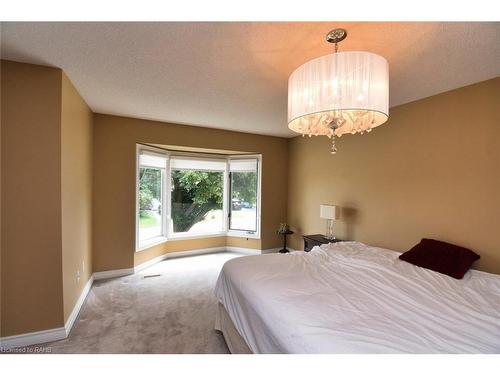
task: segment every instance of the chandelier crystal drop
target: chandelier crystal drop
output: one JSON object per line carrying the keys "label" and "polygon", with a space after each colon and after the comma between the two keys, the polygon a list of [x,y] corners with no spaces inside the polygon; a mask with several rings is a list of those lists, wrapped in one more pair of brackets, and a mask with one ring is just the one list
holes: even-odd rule
{"label": "chandelier crystal drop", "polygon": [[352,134],[368,132],[387,121],[388,117],[389,96],[388,87],[389,80],[388,63],[383,57],[369,52],[337,52],[337,43],[344,39],[348,35],[344,29],[336,29],[327,34],[327,41],[335,44],[335,53],[314,59],[297,68],[290,76],[288,87],[288,127],[299,134],[312,136],[325,135],[332,139],[332,154],[336,153],[335,138],[347,134]]}

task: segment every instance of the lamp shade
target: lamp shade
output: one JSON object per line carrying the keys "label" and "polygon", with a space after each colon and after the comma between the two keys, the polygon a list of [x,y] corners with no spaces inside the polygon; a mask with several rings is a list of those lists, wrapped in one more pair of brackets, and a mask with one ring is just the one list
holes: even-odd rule
{"label": "lamp shade", "polygon": [[298,67],[289,77],[288,90],[288,125],[290,129],[298,133],[312,135],[340,136],[347,133],[355,133],[367,131],[386,122],[388,118],[389,96],[389,73],[387,61],[381,56],[367,52],[350,52],[334,53],[314,59]]}
{"label": "lamp shade", "polygon": [[324,219],[327,219],[334,220],[338,219],[338,213],[337,206],[329,205],[320,205],[320,217]]}

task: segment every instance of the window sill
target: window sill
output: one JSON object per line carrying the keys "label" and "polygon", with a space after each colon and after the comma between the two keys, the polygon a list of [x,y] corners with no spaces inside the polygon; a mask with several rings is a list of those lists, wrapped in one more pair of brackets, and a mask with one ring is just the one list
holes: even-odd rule
{"label": "window sill", "polygon": [[205,233],[195,234],[191,233],[187,234],[176,234],[172,235],[167,239],[170,241],[177,241],[182,240],[197,239],[215,237],[223,237],[227,236],[227,232],[218,232],[214,233]]}
{"label": "window sill", "polygon": [[142,241],[137,248],[136,251],[137,252],[144,250],[146,250],[150,248],[168,241],[167,237],[161,236],[157,237]]}
{"label": "window sill", "polygon": [[239,237],[251,239],[255,239],[259,240],[261,239],[260,234],[256,233],[251,234],[247,233],[244,231],[228,231],[226,235],[228,236],[226,237]]}

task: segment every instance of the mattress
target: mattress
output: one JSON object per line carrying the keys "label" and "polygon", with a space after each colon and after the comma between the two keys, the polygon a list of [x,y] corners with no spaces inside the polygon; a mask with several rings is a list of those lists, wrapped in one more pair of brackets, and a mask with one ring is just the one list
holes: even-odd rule
{"label": "mattress", "polygon": [[253,353],[500,353],[500,276],[472,270],[460,280],[401,261],[397,252],[369,246],[358,242],[340,242],[313,248],[311,252],[294,252],[290,254],[271,254],[233,258],[224,265],[217,281],[215,291],[217,299],[224,307],[239,334]]}
{"label": "mattress", "polygon": [[222,333],[229,350],[231,354],[252,354],[252,353],[248,346],[237,330],[228,314],[223,305],[219,303],[216,312],[216,316],[215,329]]}

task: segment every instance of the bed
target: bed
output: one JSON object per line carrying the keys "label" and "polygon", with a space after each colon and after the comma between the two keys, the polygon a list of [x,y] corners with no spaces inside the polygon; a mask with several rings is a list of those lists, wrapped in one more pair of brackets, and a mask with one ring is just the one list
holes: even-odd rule
{"label": "bed", "polygon": [[271,254],[233,258],[224,265],[217,281],[215,291],[219,304],[216,320],[216,329],[221,330],[232,353],[500,353],[500,275],[471,270],[460,280],[398,260],[400,253],[355,242],[340,242],[313,248],[311,252],[295,252],[288,254]]}

